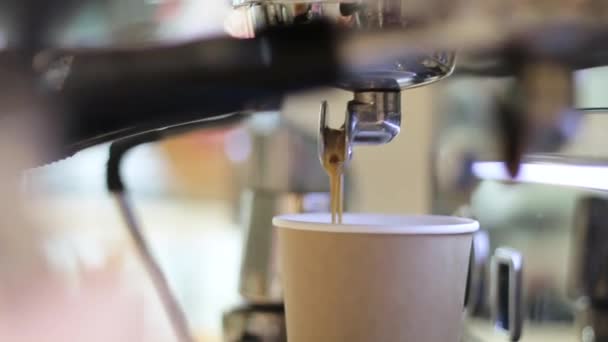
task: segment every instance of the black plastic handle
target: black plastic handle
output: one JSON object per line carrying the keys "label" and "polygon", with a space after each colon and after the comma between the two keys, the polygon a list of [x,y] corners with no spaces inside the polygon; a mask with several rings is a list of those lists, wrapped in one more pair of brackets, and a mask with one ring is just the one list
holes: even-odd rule
{"label": "black plastic handle", "polygon": [[49,84],[50,94],[61,106],[65,152],[68,155],[86,147],[151,130],[170,127],[229,113],[261,109],[280,109],[282,95],[288,92],[334,83],[340,73],[335,48],[333,25],[320,21],[311,24],[280,27],[264,32],[254,39],[237,39],[225,37],[173,46],[122,50],[63,52],[60,57],[70,56],[71,61],[64,79],[58,84]]}

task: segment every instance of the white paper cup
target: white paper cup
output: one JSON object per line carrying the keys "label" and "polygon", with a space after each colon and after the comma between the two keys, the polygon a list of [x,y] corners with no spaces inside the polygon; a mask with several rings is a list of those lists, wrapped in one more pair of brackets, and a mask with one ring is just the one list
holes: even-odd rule
{"label": "white paper cup", "polygon": [[455,342],[460,340],[466,281],[472,235],[479,227],[476,221],[462,218],[439,216],[408,216],[369,214],[344,214],[344,224],[330,224],[330,214],[299,214],[274,217],[273,223],[278,229],[280,262],[286,309],[288,342]]}

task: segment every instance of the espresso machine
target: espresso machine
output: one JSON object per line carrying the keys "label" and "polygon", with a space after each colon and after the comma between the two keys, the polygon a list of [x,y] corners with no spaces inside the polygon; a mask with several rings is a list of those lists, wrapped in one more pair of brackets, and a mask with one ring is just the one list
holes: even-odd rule
{"label": "espresso machine", "polygon": [[[26,101],[5,101],[10,114],[19,113],[20,106],[33,106],[38,114],[28,117],[45,130],[53,143],[45,143],[44,152],[28,166],[33,167],[65,158],[84,148],[112,141],[108,166],[108,189],[115,194],[119,208],[181,341],[190,341],[186,322],[159,268],[150,253],[133,214],[119,174],[122,156],[132,147],[188,131],[224,127],[252,117],[277,115],[284,95],[321,86],[332,86],[353,92],[353,99],[344,105],[343,129],[346,133],[349,158],[356,158],[356,146],[388,144],[408,123],[402,117],[401,91],[434,83],[449,76],[456,81],[463,77],[492,80],[467,93],[481,103],[474,110],[483,115],[468,122],[470,129],[451,141],[449,118],[438,123],[433,169],[433,213],[478,217],[484,229],[474,238],[467,294],[464,341],[528,341],[564,338],[569,341],[606,341],[603,218],[605,197],[598,185],[581,185],[594,191],[573,204],[572,226],[553,230],[536,217],[537,226],[521,234],[515,229],[498,229],[500,222],[490,220],[485,227],[484,212],[488,188],[500,196],[528,181],[536,166],[559,165],[536,174],[535,183],[548,182],[562,165],[578,165],[559,185],[582,186],[575,180],[593,178],[583,170],[600,170],[604,159],[591,153],[574,153],[566,148],[577,141],[588,117],[603,112],[577,107],[575,71],[607,64],[608,2],[600,0],[578,1],[427,1],[381,0],[337,2],[333,1],[234,1],[233,37],[219,36],[172,44],[150,44],[88,48],[62,46],[51,35],[82,3],[62,0],[53,0],[49,11],[42,11],[36,1],[8,1],[0,6],[7,15],[6,42],[0,65],[4,80],[19,80],[18,96]],[[326,188],[313,184],[315,176],[308,173],[279,191],[268,191],[264,177],[252,177],[251,191],[242,198],[249,213],[265,213],[245,220],[249,230],[241,276],[241,292],[247,301],[243,306],[225,313],[226,338],[230,341],[284,341],[280,285],[274,268],[271,217],[276,212],[326,209]],[[549,266],[535,247],[544,235],[555,238],[556,257],[549,261],[563,278],[537,271]],[[446,88],[437,102],[449,103],[449,83],[444,81]],[[260,142],[259,152],[285,141]],[[302,157],[306,164],[318,162],[315,155]],[[321,107],[326,119],[330,109]]]}

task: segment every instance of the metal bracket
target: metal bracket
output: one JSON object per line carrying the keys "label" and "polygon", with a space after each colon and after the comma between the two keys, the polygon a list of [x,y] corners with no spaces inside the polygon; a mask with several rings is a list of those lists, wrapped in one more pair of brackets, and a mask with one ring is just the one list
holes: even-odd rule
{"label": "metal bracket", "polygon": [[522,279],[523,257],[521,253],[513,248],[501,247],[496,250],[492,259],[491,278],[491,293],[490,291],[492,317],[496,327],[508,333],[510,341],[519,341],[522,334],[523,319],[522,308]]}

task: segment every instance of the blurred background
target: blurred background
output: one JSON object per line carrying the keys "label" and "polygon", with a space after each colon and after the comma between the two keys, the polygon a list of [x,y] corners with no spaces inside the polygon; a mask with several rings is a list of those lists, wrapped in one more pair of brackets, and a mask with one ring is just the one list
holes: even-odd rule
{"label": "blurred background", "polygon": [[[187,315],[191,327],[200,341],[222,341],[222,315],[231,307],[241,302],[238,285],[245,235],[242,196],[251,185],[272,176],[277,183],[297,183],[297,179],[282,179],[293,161],[286,156],[312,155],[306,165],[314,174],[323,176],[321,166],[315,159],[319,104],[322,99],[327,99],[333,120],[340,121],[352,94],[337,89],[319,89],[287,97],[280,113],[267,113],[234,126],[203,133],[195,132],[138,147],[128,155],[123,168],[123,175],[138,216],[153,249]],[[394,213],[453,213],[463,210],[474,213],[485,229],[497,231],[519,229],[539,231],[546,227],[568,230],[572,223],[576,202],[586,191],[574,188],[485,180],[474,186],[470,206],[465,208],[442,187],[455,177],[442,171],[455,169],[449,164],[458,153],[474,150],[491,133],[487,101],[493,90],[503,87],[504,80],[455,77],[434,85],[403,92],[403,120],[401,133],[392,144],[370,147],[357,147],[347,177],[347,211]],[[133,251],[121,217],[105,186],[105,169],[109,145],[100,145],[80,152],[73,157],[47,166],[29,170],[22,176],[27,215],[34,227],[43,231],[42,251],[45,259],[64,284],[77,290],[91,275],[108,274],[119,277],[123,287],[137,293],[137,307],[143,317],[141,325],[154,336],[142,336],[144,341],[171,340],[171,332],[154,292]],[[101,10],[94,7],[80,11],[57,35],[66,46],[88,46],[184,40],[223,34],[230,23],[230,2],[218,1],[215,7],[205,0],[123,0]],[[577,72],[577,102],[580,107],[602,107],[608,104],[601,91],[608,83],[608,70],[600,68]],[[580,139],[574,139],[566,148],[572,151],[593,151],[606,158],[608,151],[599,150],[605,119],[586,115]],[[263,152],[286,155],[270,164],[261,162],[259,139],[282,134],[287,139],[301,137],[302,143],[281,145]],[[546,261],[537,242],[526,234],[526,242],[539,254],[531,268],[558,267],[559,263]],[[568,248],[566,242],[547,239],[543,236],[542,246],[549,248]],[[320,192],[326,180],[318,177]]]}
{"label": "blurred background", "polygon": [[[252,185],[252,173],[265,172],[264,179],[285,177],[290,160],[280,157],[259,171],[260,156],[256,156],[258,141],[266,136],[299,136],[307,143],[267,153],[298,155],[298,149],[306,148],[307,168],[317,175],[318,190],[323,190],[328,182],[316,157],[316,136],[320,101],[327,98],[335,124],[344,119],[345,103],[353,97],[349,92],[333,89],[320,89],[307,93],[294,95],[286,99],[281,113],[267,113],[238,125],[211,131],[195,132],[138,147],[128,154],[123,167],[123,177],[146,235],[180,302],[183,306],[194,334],[201,341],[222,341],[222,314],[242,301],[238,291],[239,274],[246,232],[241,207],[243,192]],[[53,273],[60,276],[61,282],[76,290],[85,286],[90,275],[109,274],[120,278],[120,286],[136,292],[143,319],[143,341],[166,341],[172,339],[171,330],[154,291],[133,250],[121,216],[106,188],[105,171],[109,148],[107,144],[87,149],[68,159],[27,171],[23,177],[27,217],[33,220],[33,226],[43,231],[43,254]],[[433,88],[423,88],[404,93],[405,115],[404,130],[394,143],[377,148],[358,148],[348,173],[347,210],[355,211],[425,213],[430,209],[429,157],[433,110]],[[230,2],[218,1],[215,7],[203,0],[115,0],[116,5],[96,8],[94,3],[78,12],[56,37],[67,46],[130,45],[162,41],[172,42],[204,36],[222,35],[230,24]]]}
{"label": "blurred background", "polygon": [[[255,136],[255,123],[247,122],[235,127],[210,132],[192,133],[136,148],[124,159],[123,176],[147,236],[179,299],[184,306],[192,327],[209,341],[221,341],[221,320],[224,310],[239,303],[238,278],[246,229],[240,210],[242,193],[250,186],[247,177],[255,161],[252,155]],[[48,166],[28,171],[24,179],[32,214],[38,224],[48,230],[48,256],[54,266],[76,281],[83,270],[107,267],[115,267],[128,274],[132,281],[146,284],[146,277],[130,250],[130,243],[121,217],[105,186],[105,166],[108,156],[108,144],[82,151],[73,157]],[[380,147],[359,148],[347,173],[347,207],[349,211],[360,211],[398,213],[427,213],[430,208],[430,142],[433,110],[432,95],[435,90],[423,88],[404,93],[406,127],[394,143]],[[309,146],[313,155],[316,151],[315,138],[318,122],[319,99],[327,98],[335,116],[340,117],[350,96],[347,92],[327,89],[291,97],[286,101],[281,117],[313,142]],[[279,175],[289,161],[278,157],[269,173]],[[160,310],[155,318],[153,312],[160,309],[156,303],[156,310],[144,310],[153,325],[164,318]],[[316,157],[309,166],[325,177]],[[277,113],[267,113],[262,120],[278,120]],[[157,300],[151,290],[145,306]]]}

